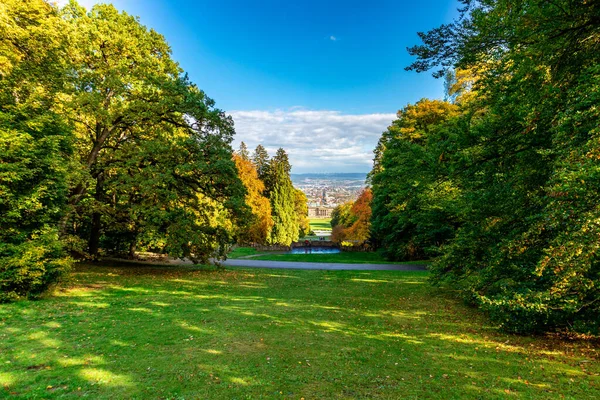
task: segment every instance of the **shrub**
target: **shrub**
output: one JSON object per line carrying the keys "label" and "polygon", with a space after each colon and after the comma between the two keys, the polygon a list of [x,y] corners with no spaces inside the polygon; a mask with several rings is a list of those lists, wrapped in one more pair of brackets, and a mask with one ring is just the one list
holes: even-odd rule
{"label": "shrub", "polygon": [[50,230],[34,235],[31,239],[19,244],[0,243],[0,303],[24,298],[37,298],[60,279],[70,269],[71,259],[67,256],[55,230]]}

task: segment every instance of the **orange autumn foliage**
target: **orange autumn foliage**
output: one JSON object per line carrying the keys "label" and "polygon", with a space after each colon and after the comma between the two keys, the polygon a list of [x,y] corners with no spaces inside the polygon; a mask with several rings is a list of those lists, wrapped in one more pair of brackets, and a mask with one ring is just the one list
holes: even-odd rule
{"label": "orange autumn foliage", "polygon": [[369,240],[370,233],[371,203],[373,196],[370,188],[365,188],[351,207],[351,213],[356,217],[356,221],[347,229],[346,234],[347,239],[362,242]]}
{"label": "orange autumn foliage", "polygon": [[332,241],[339,243],[346,240],[356,242],[363,243],[369,239],[370,235],[371,203],[373,196],[370,188],[365,188],[360,194],[356,201],[352,205],[349,212],[349,220],[353,221],[350,226],[338,225],[333,228],[332,235]]}
{"label": "orange autumn foliage", "polygon": [[263,181],[259,179],[257,171],[252,162],[243,158],[239,154],[234,154],[233,156],[239,176],[247,191],[245,201],[252,211],[253,219],[240,235],[241,242],[250,242],[262,244],[266,244],[274,224],[271,215],[271,206],[268,198],[263,195],[265,189],[265,185]]}

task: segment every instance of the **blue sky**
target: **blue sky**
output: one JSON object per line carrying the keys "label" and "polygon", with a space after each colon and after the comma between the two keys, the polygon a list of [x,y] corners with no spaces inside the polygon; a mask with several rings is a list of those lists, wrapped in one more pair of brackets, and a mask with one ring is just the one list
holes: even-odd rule
{"label": "blue sky", "polygon": [[[424,97],[443,98],[443,83],[426,74],[417,74],[403,69],[412,62],[405,47],[420,43],[416,31],[425,31],[452,20],[459,4],[454,0],[388,1],[238,1],[230,0],[208,1],[179,0],[114,0],[113,4],[118,8],[139,17],[143,24],[163,34],[173,49],[173,55],[194,82],[217,102],[217,106],[232,114],[236,123],[236,145],[243,139],[251,148],[260,142],[273,152],[279,145],[288,150],[295,172],[365,172],[369,170],[372,151],[380,134],[392,121],[397,110]],[[80,3],[88,7],[97,1],[84,0]]]}

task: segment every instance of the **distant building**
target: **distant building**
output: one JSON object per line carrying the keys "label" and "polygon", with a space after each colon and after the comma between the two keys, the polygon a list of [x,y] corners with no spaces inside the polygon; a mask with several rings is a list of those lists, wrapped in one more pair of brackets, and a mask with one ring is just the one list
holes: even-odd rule
{"label": "distant building", "polygon": [[308,217],[311,218],[331,218],[331,214],[333,210],[333,208],[320,207],[309,207],[308,210]]}

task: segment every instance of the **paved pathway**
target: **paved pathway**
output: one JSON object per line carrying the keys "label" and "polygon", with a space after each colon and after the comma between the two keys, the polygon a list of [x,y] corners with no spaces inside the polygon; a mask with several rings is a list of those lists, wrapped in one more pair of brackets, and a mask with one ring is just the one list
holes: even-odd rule
{"label": "paved pathway", "polygon": [[[387,270],[410,271],[421,271],[426,270],[426,265],[412,264],[363,264],[341,263],[294,262],[244,259],[229,259],[219,264],[232,268],[261,268],[284,269],[328,270]],[[164,266],[177,265],[192,265],[192,261],[177,259],[166,259],[154,261],[142,260],[129,260],[107,257],[102,260],[113,262]]]}
{"label": "paved pathway", "polygon": [[227,267],[262,268],[285,269],[297,269],[320,270],[387,270],[410,271],[415,271],[426,270],[426,265],[410,264],[361,264],[337,263],[294,262],[274,261],[242,259],[229,259],[221,264]]}

